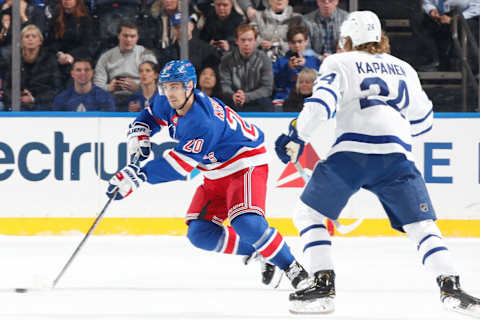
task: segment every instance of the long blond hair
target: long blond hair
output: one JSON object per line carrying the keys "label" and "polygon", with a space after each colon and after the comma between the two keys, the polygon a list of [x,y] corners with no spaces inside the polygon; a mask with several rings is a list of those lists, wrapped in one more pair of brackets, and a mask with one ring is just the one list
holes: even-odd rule
{"label": "long blond hair", "polygon": [[390,53],[390,47],[389,38],[383,30],[382,33],[380,42],[370,42],[362,44],[352,48],[352,41],[350,37],[345,38],[345,43],[343,47],[343,51],[362,51],[367,52],[371,54],[375,54]]}

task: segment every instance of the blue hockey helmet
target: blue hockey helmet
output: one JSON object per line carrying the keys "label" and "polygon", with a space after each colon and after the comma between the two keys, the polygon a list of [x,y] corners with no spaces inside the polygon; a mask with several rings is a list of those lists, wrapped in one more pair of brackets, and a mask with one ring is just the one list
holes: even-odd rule
{"label": "blue hockey helmet", "polygon": [[195,68],[191,62],[187,60],[172,60],[165,65],[159,75],[159,79],[158,81],[159,85],[168,82],[182,82],[186,91],[188,89],[187,85],[189,81],[193,81],[193,88],[196,88],[197,78]]}

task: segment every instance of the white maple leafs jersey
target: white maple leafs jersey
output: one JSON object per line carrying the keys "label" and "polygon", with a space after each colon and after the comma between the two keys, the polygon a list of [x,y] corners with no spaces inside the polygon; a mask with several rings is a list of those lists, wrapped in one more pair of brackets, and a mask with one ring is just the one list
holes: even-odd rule
{"label": "white maple leafs jersey", "polygon": [[313,132],[321,122],[336,117],[336,124],[335,141],[328,155],[344,151],[368,154],[404,153],[408,159],[412,159],[411,153],[412,147],[412,137],[425,133],[431,129],[433,121],[432,104],[422,88],[416,71],[407,63],[388,54],[373,55],[362,51],[352,51],[332,55],[326,58],[320,67],[319,74],[314,83],[312,96],[304,100],[304,106],[297,120],[297,130],[301,139],[309,141]]}

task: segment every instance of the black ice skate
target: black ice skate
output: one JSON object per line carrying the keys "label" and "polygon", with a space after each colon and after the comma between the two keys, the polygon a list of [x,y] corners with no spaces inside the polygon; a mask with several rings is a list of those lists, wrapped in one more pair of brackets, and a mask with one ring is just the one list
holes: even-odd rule
{"label": "black ice skate", "polygon": [[440,276],[436,279],[441,291],[440,299],[446,309],[450,310],[470,316],[480,318],[480,299],[469,295],[462,290],[460,286],[459,280],[459,276]]}
{"label": "black ice skate", "polygon": [[275,269],[276,269],[275,265],[271,263],[264,259],[261,255],[256,252],[254,252],[249,256],[245,256],[243,259],[244,264],[246,265],[250,263],[252,261],[258,260],[259,261],[261,265],[261,269],[262,283],[266,285],[269,285],[272,281],[273,278],[275,274]]}
{"label": "black ice skate", "polygon": [[289,295],[290,305],[290,312],[294,314],[322,314],[334,312],[335,282],[335,274],[333,270],[324,270],[314,273],[314,280],[311,286],[297,291]]}
{"label": "black ice skate", "polygon": [[309,287],[313,283],[313,279],[309,278],[308,272],[296,261],[295,261],[285,270],[285,274],[287,277],[291,282],[292,286],[296,289],[301,289]]}

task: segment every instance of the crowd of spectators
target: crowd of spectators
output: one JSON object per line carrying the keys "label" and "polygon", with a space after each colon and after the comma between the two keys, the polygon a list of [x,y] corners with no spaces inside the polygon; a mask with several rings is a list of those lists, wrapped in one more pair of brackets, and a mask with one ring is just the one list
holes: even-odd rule
{"label": "crowd of spectators", "polygon": [[[19,0],[21,24],[21,110],[49,110],[88,111],[92,110],[137,112],[149,105],[158,93],[156,83],[159,71],[167,61],[180,58],[181,24],[181,0]],[[238,111],[299,111],[302,99],[308,95],[317,70],[325,57],[336,52],[341,23],[347,18],[348,12],[340,8],[337,0],[189,0],[188,37],[189,58],[195,66],[199,79],[198,87],[210,95],[221,99]],[[446,35],[453,11],[450,1],[420,0],[423,6],[423,13],[412,19],[413,29],[435,41],[427,48],[431,55],[424,70],[451,69],[451,42]],[[9,110],[11,103],[11,20],[13,0],[0,0],[0,88],[3,92],[4,110]],[[473,31],[478,33],[478,18],[480,14],[480,0],[474,0],[459,8]],[[478,64],[472,62],[475,71]]]}

